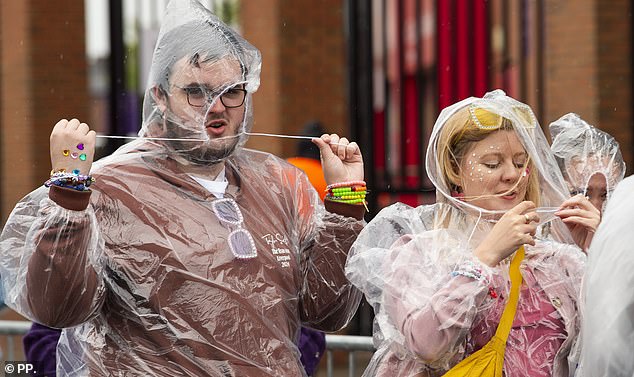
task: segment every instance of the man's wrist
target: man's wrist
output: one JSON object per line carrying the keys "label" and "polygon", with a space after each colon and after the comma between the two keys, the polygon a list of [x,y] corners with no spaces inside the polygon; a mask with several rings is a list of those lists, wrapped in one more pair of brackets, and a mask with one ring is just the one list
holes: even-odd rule
{"label": "man's wrist", "polygon": [[327,211],[333,213],[348,217],[354,218],[358,220],[363,220],[365,213],[365,206],[361,205],[349,204],[333,201],[326,199],[324,201],[324,205]]}

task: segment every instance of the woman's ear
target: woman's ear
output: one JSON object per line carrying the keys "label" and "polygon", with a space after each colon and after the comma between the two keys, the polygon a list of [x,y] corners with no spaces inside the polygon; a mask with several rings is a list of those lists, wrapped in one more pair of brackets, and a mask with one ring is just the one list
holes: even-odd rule
{"label": "woman's ear", "polygon": [[465,194],[463,193],[461,188],[457,188],[456,190],[452,190],[451,192],[451,196],[458,199],[463,200],[465,196]]}
{"label": "woman's ear", "polygon": [[161,113],[161,114],[165,114],[165,113],[167,109],[167,95],[163,89],[159,86],[158,85],[151,88],[151,94],[154,98],[154,102],[155,102],[158,109]]}

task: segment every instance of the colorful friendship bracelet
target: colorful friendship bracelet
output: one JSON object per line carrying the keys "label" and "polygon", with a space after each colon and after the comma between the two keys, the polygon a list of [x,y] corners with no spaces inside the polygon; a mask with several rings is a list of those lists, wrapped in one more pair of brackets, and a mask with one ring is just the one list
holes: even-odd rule
{"label": "colorful friendship bracelet", "polygon": [[356,186],[360,186],[365,187],[366,185],[365,181],[350,181],[348,182],[341,182],[332,184],[327,186],[327,190],[333,189],[334,188],[349,187]]}
{"label": "colorful friendship bracelet", "polygon": [[352,187],[345,187],[335,188],[328,190],[327,191],[327,192],[334,193],[346,193],[365,192],[367,187],[363,186],[354,186]]}
{"label": "colorful friendship bracelet", "polygon": [[451,276],[454,277],[459,276],[463,276],[479,281],[484,281],[482,275],[474,272],[469,271],[457,270],[456,270],[451,272]]}
{"label": "colorful friendship bracelet", "polygon": [[488,280],[486,276],[482,273],[482,269],[475,263],[471,261],[464,261],[453,271],[451,273],[452,276],[456,276],[459,275],[469,277],[482,282],[488,285]]}
{"label": "colorful friendship bracelet", "polygon": [[498,298],[498,295],[494,288],[490,284],[489,279],[482,273],[482,269],[475,263],[471,261],[465,261],[458,266],[456,270],[455,270],[450,273],[452,277],[461,276],[467,277],[480,282],[488,286],[488,290],[487,294],[493,299]]}
{"label": "colorful friendship bracelet", "polygon": [[366,195],[364,194],[362,195],[343,195],[337,196],[335,195],[327,196],[331,199],[344,200],[348,200],[365,199]]}
{"label": "colorful friendship bracelet", "polygon": [[72,173],[67,173],[64,168],[57,171],[52,171],[51,178],[44,183],[44,187],[49,187],[53,185],[60,187],[69,188],[79,191],[88,191],[91,184],[95,182],[94,178],[89,175],[81,175],[79,170],[75,169]]}
{"label": "colorful friendship bracelet", "polygon": [[348,204],[363,204],[368,211],[367,204],[365,199],[367,194],[366,185],[365,181],[352,181],[348,182],[341,182],[333,184],[327,186],[326,191],[326,196],[324,197],[330,201]]}
{"label": "colorful friendship bracelet", "polygon": [[325,192],[329,194],[338,194],[358,192],[366,192],[366,186],[365,182],[361,181],[352,181],[350,182],[342,182],[334,184],[328,185]]}

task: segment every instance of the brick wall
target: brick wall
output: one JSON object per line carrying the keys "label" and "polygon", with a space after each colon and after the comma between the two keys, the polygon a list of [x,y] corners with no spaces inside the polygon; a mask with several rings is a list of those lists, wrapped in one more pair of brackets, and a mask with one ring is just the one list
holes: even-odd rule
{"label": "brick wall", "polygon": [[84,0],[41,1],[35,0],[23,1],[2,1],[0,18],[1,37],[0,64],[2,106],[0,113],[2,149],[0,156],[2,167],[2,191],[0,213],[3,224],[16,202],[24,195],[41,184],[48,176],[50,165],[48,138],[53,125],[62,117],[78,117],[85,120],[88,115],[88,103],[86,77],[84,15]]}
{"label": "brick wall", "polygon": [[31,128],[26,125],[31,123],[31,100],[28,96],[28,78],[30,67],[27,51],[29,50],[30,40],[26,31],[28,22],[26,12],[28,8],[27,2],[1,2],[0,7],[2,6],[0,27],[2,31],[2,49],[0,53],[2,82],[1,94],[2,100],[1,116],[2,148],[0,149],[3,178],[0,182],[2,186],[2,224],[19,197],[29,191],[32,187],[32,168],[34,151],[30,142],[32,132]]}
{"label": "brick wall", "polygon": [[[261,88],[255,96],[255,131],[298,134],[305,123],[311,120],[320,120],[328,131],[350,135],[348,123],[346,48],[343,31],[343,2],[338,0],[317,1],[305,0],[263,0],[255,2],[243,0],[241,12],[241,28],[245,37],[262,51],[263,63]],[[295,142],[276,139],[252,138],[248,146],[265,150],[287,157],[295,154]]]}
{"label": "brick wall", "polygon": [[[255,117],[254,131],[268,133],[283,133],[282,116],[280,111],[281,103],[282,83],[280,77],[281,66],[280,61],[280,51],[282,47],[280,40],[281,29],[279,26],[281,22],[280,8],[280,0],[262,0],[258,2],[241,1],[240,25],[243,36],[260,50],[263,62],[262,66],[260,87],[254,96],[254,111]],[[282,149],[282,145],[279,139],[275,139],[258,137],[250,139],[247,146],[253,148],[267,151],[279,155]]]}
{"label": "brick wall", "polygon": [[633,134],[634,128],[632,108],[632,50],[632,23],[631,8],[632,2],[628,0],[617,0],[609,2],[609,6],[601,6],[602,2],[597,1],[597,14],[598,34],[597,38],[598,48],[598,88],[599,92],[598,111],[598,126],[612,135],[619,141],[630,174],[634,171],[634,139]]}
{"label": "brick wall", "polygon": [[619,141],[630,174],[634,166],[633,155],[632,72],[631,35],[632,22],[631,11],[631,2],[627,0],[611,1],[608,6],[601,0],[559,0],[545,2],[544,17],[545,34],[544,66],[545,106],[544,119],[550,122],[569,112],[576,112],[585,120],[613,135]]}
{"label": "brick wall", "polygon": [[598,119],[597,105],[598,93],[596,27],[595,0],[560,0],[545,2],[544,15],[545,38],[544,45],[544,87],[545,91],[544,112],[545,127],[551,122],[568,112],[575,112],[591,124],[595,124]]}

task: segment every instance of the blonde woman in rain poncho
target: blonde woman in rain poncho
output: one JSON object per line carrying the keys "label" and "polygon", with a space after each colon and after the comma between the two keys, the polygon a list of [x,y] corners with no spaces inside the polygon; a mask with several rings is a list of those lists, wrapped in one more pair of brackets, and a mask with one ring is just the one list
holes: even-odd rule
{"label": "blonde woman in rain poncho", "polygon": [[[427,171],[437,190],[437,203],[414,208],[398,203],[384,209],[367,226],[354,244],[346,266],[347,277],[363,291],[375,310],[375,340],[378,348],[364,376],[441,376],[462,360],[482,347],[493,337],[509,295],[509,261],[523,244],[526,253],[520,269],[523,280],[503,362],[504,376],[568,376],[570,359],[575,360],[574,347],[580,324],[577,306],[585,256],[581,249],[587,247],[599,220],[598,212],[584,196],[569,197],[562,177],[543,134],[530,108],[497,90],[479,98],[468,98],[443,110],[434,126],[426,156]],[[569,229],[583,228],[587,237],[578,245],[574,244]]]}
{"label": "blonde woman in rain poncho", "polygon": [[[169,3],[154,54],[148,89],[145,96],[141,138],[92,165],[96,133],[77,120],[58,122],[51,135],[51,160],[55,173],[47,185],[29,194],[14,208],[0,239],[0,273],[5,282],[7,303],[25,316],[44,325],[64,329],[58,345],[57,376],[305,376],[296,345],[301,324],[330,332],[344,327],[355,311],[362,295],[345,279],[344,266],[348,250],[363,225],[364,206],[326,201],[324,206],[305,175],[289,164],[269,154],[242,148],[252,124],[252,94],[259,86],[260,52],[195,1],[182,0]],[[363,181],[363,165],[358,145],[332,134],[313,140],[320,147],[327,184]]]}

